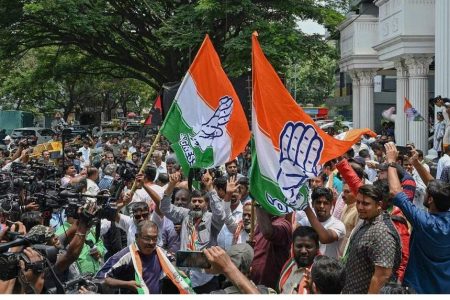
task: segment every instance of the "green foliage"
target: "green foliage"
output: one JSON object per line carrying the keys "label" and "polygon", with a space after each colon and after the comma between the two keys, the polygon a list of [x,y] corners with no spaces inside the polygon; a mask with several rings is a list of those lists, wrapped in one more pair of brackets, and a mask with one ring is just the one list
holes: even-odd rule
{"label": "green foliage", "polygon": [[102,74],[103,69],[111,70],[109,66],[102,62],[89,57],[84,56],[70,48],[61,49],[56,47],[47,47],[30,51],[18,61],[3,61],[0,70],[0,74],[4,74],[0,79],[0,95],[4,109],[22,109],[36,113],[50,113],[57,109],[64,109],[66,114],[77,107],[84,108],[88,107],[97,108],[102,111],[109,109],[120,107],[125,110],[130,109],[139,110],[144,106],[151,106],[144,100],[154,96],[154,92],[148,85],[134,79],[112,78],[109,72],[107,76]]}
{"label": "green foliage", "polygon": [[293,61],[311,59],[311,48],[318,49],[326,47],[325,42],[318,37],[305,36],[296,26],[296,21],[304,19],[315,19],[332,31],[343,17],[338,11],[345,1],[291,0],[276,1],[258,0],[202,0],[192,1],[146,0],[142,1],[130,0],[24,0],[18,1],[0,0],[0,14],[7,17],[0,24],[0,59],[21,56],[30,49],[44,47],[51,45],[64,46],[72,46],[85,55],[93,57],[114,65],[130,78],[138,79],[157,89],[165,82],[181,80],[206,33],[210,35],[222,59],[226,70],[232,75],[239,75],[248,72],[250,65],[250,38],[253,31],[259,31],[261,44],[278,71],[285,71],[289,60]]}
{"label": "green foliage", "polygon": [[[305,35],[296,25],[299,20],[313,19],[322,24],[334,35],[338,24],[343,20],[343,16],[348,0],[285,0],[281,1],[253,0],[45,0],[0,0],[0,62],[4,70],[1,76],[0,95],[5,102],[21,106],[40,107],[38,109],[69,108],[84,101],[90,103],[95,99],[123,99],[125,94],[134,105],[140,105],[141,100],[159,90],[163,83],[181,81],[205,35],[209,34],[221,58],[226,71],[231,77],[248,73],[251,68],[251,32],[258,31],[261,45],[277,72],[290,73],[289,67],[296,63],[303,67],[298,80],[302,87],[299,98],[318,100],[329,94],[329,78],[334,52],[322,37]],[[135,79],[147,85],[138,84]]]}
{"label": "green foliage", "polygon": [[287,73],[287,79],[288,87],[294,98],[296,93],[296,101],[302,104],[312,103],[316,106],[320,106],[324,104],[326,98],[333,96],[333,94],[335,87],[335,72],[337,68],[337,58],[332,46],[330,45],[328,51],[322,53],[322,55],[309,60],[299,62],[290,66]]}

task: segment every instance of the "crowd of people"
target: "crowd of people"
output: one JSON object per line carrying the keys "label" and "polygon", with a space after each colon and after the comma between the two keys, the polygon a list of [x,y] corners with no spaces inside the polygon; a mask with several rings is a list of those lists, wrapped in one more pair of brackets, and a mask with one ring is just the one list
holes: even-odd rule
{"label": "crowd of people", "polygon": [[[149,164],[139,172],[155,136],[143,140],[135,136],[87,137],[83,140],[78,137],[66,144],[63,158],[54,159],[44,150],[38,161],[39,165],[53,166],[61,171],[57,189],[66,189],[80,196],[75,210],[69,205],[58,207],[45,214],[32,197],[27,197],[26,184],[17,189],[21,203],[19,220],[14,220],[2,205],[0,239],[3,244],[12,240],[9,233],[27,237],[40,236],[45,238],[44,244],[59,249],[54,261],[39,269],[29,267],[45,260],[45,255],[31,244],[13,245],[4,253],[21,253],[17,277],[0,281],[0,293],[46,293],[60,290],[61,283],[89,275],[90,281],[80,281],[75,289],[80,293],[134,293],[169,294],[178,293],[331,294],[450,293],[450,146],[446,144],[441,155],[426,156],[411,144],[397,148],[390,133],[373,138],[364,137],[343,156],[326,163],[320,175],[309,180],[310,199],[306,209],[282,216],[269,215],[250,194],[249,177],[251,165],[251,154],[249,148],[237,158],[218,168],[201,171],[198,186],[184,175],[169,144],[163,137],[157,142]],[[30,163],[30,149],[22,141],[14,142],[4,136],[4,147],[0,154],[0,166],[3,173],[12,172],[15,163]],[[198,252],[202,255],[189,266],[178,266],[178,253]],[[108,210],[99,204],[102,197],[113,199]],[[207,266],[196,266],[202,258],[206,258]],[[60,140],[61,136],[55,135],[54,141]]]}

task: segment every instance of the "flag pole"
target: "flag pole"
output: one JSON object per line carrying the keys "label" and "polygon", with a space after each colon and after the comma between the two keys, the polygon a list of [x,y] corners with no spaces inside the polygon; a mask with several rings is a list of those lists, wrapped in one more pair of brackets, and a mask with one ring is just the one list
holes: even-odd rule
{"label": "flag pole", "polygon": [[[161,131],[159,130],[157,135],[156,135],[155,139],[152,144],[150,149],[139,171],[139,173],[143,173],[156,147],[156,146],[159,141],[161,135]],[[134,182],[131,191],[131,195],[133,195],[137,188],[137,185],[135,180]]]}

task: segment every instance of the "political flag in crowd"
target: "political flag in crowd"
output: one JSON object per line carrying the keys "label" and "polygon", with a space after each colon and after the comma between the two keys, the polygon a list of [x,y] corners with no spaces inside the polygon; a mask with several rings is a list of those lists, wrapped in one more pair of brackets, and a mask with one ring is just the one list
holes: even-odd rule
{"label": "political flag in crowd", "polygon": [[404,98],[404,111],[409,122],[410,121],[423,121],[424,119],[420,113],[413,107],[409,100],[405,97]]}
{"label": "political flag in crowd", "polygon": [[186,175],[190,168],[209,168],[221,165],[237,157],[245,148],[250,138],[250,132],[246,118],[238,97],[230,81],[221,66],[220,60],[208,36],[206,36],[193,62],[183,80],[161,128],[161,132],[170,142]]}
{"label": "political flag in crowd", "polygon": [[162,96],[158,95],[153,104],[152,108],[149,113],[149,114],[144,123],[145,126],[149,126],[156,127],[160,125],[161,125],[162,117],[162,110],[161,97]]}
{"label": "political flag in crowd", "polygon": [[337,140],[320,129],[295,101],[286,89],[274,69],[264,55],[258,42],[256,32],[252,37],[252,65],[253,89],[252,112],[252,130],[254,138],[252,164],[250,183],[251,194],[265,210],[275,215],[282,215],[288,213],[294,209],[303,209],[307,202],[308,197],[307,180],[319,174],[324,163],[345,153],[364,134],[374,134],[369,129],[359,129],[351,133],[351,140]]}

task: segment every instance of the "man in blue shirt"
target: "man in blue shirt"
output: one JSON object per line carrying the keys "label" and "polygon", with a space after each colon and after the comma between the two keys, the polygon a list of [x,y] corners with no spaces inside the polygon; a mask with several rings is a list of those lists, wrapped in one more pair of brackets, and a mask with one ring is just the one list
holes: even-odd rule
{"label": "man in blue shirt", "polygon": [[[139,293],[139,288],[143,287],[147,289],[147,293],[158,294],[161,292],[161,274],[162,270],[161,263],[157,255],[156,249],[156,245],[158,234],[158,229],[156,225],[149,221],[144,221],[138,225],[138,230],[136,234],[136,242],[139,267],[136,271],[136,261],[133,257],[133,252],[131,247],[127,247],[117,253],[109,259],[95,277],[105,279],[105,283],[111,287],[120,288],[121,293]],[[143,282],[137,282],[137,273],[140,273],[138,277],[142,278]]]}
{"label": "man in blue shirt", "polygon": [[[410,241],[410,255],[404,279],[404,284],[411,286],[418,293],[450,294],[450,185],[436,180],[430,180],[432,176],[426,176],[425,183],[428,183],[425,196],[424,205],[429,211],[427,212],[415,206],[402,191],[402,189],[395,166],[398,153],[394,143],[389,143],[385,145],[386,149],[386,157],[389,165],[388,176],[390,192],[394,198],[394,205],[398,206],[402,211],[406,218],[411,224],[413,228]],[[418,165],[414,163],[417,158],[417,153],[412,158],[413,165]],[[420,175],[422,170],[418,170]]]}

